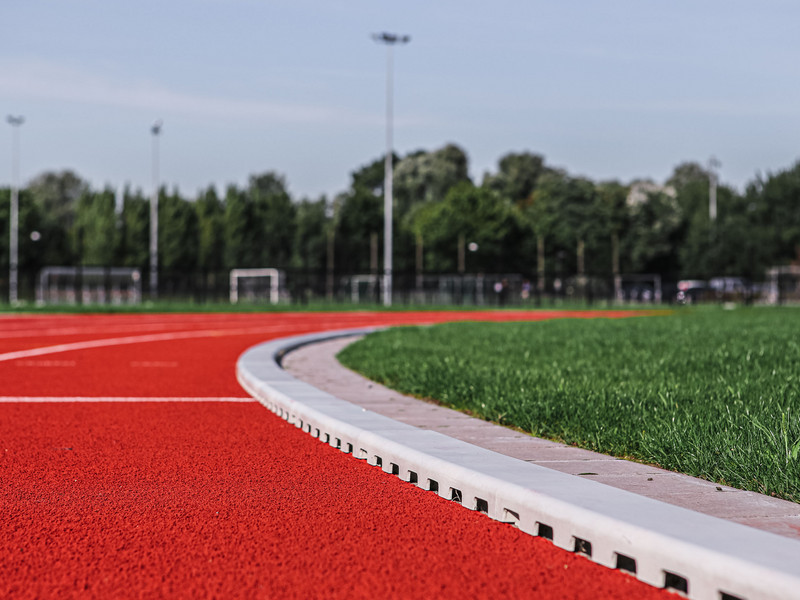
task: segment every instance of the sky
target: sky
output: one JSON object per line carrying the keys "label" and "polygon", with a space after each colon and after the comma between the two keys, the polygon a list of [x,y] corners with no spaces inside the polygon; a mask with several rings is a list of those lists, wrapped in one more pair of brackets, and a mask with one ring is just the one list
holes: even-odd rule
{"label": "sky", "polygon": [[[549,165],[597,180],[649,178],[663,182],[680,162],[719,159],[721,182],[741,189],[759,174],[790,168],[800,156],[800,80],[794,70],[800,63],[800,4],[794,0],[496,0],[492,2],[467,0],[136,0],[3,0],[0,9],[0,111],[26,117],[20,132],[20,176],[23,184],[45,170],[72,169],[96,187],[152,189],[152,124],[160,118],[159,169],[161,182],[191,198],[208,186],[245,185],[250,175],[273,170],[284,175],[294,198],[332,196],[348,188],[351,172],[385,153],[386,49],[370,36],[383,31],[411,35],[411,42],[394,48],[394,150],[400,154],[456,143],[466,151],[476,184],[508,151],[541,153]],[[0,134],[0,186],[11,183],[11,128],[4,120],[6,144]]]}

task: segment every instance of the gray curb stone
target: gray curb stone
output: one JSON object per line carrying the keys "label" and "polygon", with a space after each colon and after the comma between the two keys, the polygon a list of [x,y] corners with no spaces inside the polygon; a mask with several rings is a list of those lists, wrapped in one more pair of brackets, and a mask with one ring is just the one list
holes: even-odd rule
{"label": "gray curb stone", "polygon": [[674,589],[699,600],[773,600],[800,599],[800,542],[789,539],[511,458],[434,432],[415,428],[344,401],[292,377],[279,366],[283,355],[300,346],[340,337],[365,334],[374,328],[321,333],[280,339],[255,346],[244,353],[237,362],[237,376],[242,386],[268,409],[314,437],[416,485],[534,535],[546,537],[565,550],[582,553],[600,565],[626,570],[650,585]]}

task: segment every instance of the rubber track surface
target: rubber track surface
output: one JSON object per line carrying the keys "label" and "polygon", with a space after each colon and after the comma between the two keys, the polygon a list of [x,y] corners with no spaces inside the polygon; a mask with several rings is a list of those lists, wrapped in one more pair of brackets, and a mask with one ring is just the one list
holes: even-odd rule
{"label": "rubber track surface", "polygon": [[[178,401],[190,398],[246,399],[234,376],[235,359],[250,345],[275,337],[321,330],[381,324],[550,318],[567,315],[550,313],[392,313],[0,317],[0,425],[0,598],[190,598],[426,598],[671,598],[675,596],[603,567],[421,490],[311,438],[252,401]],[[70,398],[140,398],[136,401],[73,402]],[[27,399],[61,397],[61,402],[11,401]],[[132,337],[165,335],[152,341],[131,341]]]}

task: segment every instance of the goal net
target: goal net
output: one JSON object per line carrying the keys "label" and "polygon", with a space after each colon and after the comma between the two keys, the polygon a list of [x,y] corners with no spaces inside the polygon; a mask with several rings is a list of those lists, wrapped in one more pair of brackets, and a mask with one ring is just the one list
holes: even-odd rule
{"label": "goal net", "polygon": [[378,291],[380,288],[380,281],[379,276],[372,274],[358,274],[345,279],[345,285],[350,287],[351,302],[355,303],[359,303],[363,300],[372,302],[376,301]]}
{"label": "goal net", "polygon": [[274,268],[256,268],[254,269],[234,269],[230,271],[230,302],[234,304],[240,302],[257,302],[268,301],[272,304],[278,304],[284,291],[284,275],[282,271]]}
{"label": "goal net", "polygon": [[615,287],[617,288],[615,294],[617,301],[624,301],[636,303],[661,303],[663,298],[662,283],[661,275],[656,274],[622,274],[616,283]]}
{"label": "goal net", "polygon": [[119,305],[138,304],[142,301],[140,269],[120,267],[57,267],[49,266],[40,271],[36,289],[36,301],[38,305],[55,304],[106,304]]}
{"label": "goal net", "polygon": [[767,281],[764,287],[764,298],[768,304],[796,303],[800,302],[800,265],[788,265],[770,268],[767,272]]}

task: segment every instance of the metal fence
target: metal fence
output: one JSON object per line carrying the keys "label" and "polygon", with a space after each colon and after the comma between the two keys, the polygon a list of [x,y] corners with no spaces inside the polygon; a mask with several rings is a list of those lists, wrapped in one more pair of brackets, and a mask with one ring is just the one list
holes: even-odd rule
{"label": "metal fence", "polygon": [[[600,305],[642,305],[669,304],[680,300],[678,283],[654,274],[629,274],[615,277],[607,273],[579,275],[568,273],[550,273],[541,281],[533,274],[513,273],[432,273],[398,272],[393,275],[393,305],[438,305],[502,307],[548,306],[569,303]],[[276,296],[280,305],[339,304],[373,306],[381,304],[382,276],[378,273],[332,273],[321,270],[280,269],[280,287],[276,295],[273,278],[265,278],[263,285],[254,280],[247,283],[247,294],[236,300],[240,303],[274,305]],[[157,295],[150,290],[148,272],[144,269],[139,279],[141,287],[136,293],[143,303],[152,300],[198,304],[229,304],[231,295],[230,271],[159,271]],[[57,293],[45,294],[63,303],[84,304],[110,304],[120,296],[118,271],[112,267],[60,268],[74,275],[62,275]],[[800,272],[782,270],[771,278],[767,284],[753,286],[746,300],[750,302],[776,303],[800,301]],[[40,273],[20,272],[18,297],[23,304],[35,304]],[[8,276],[0,274],[0,305],[8,302]],[[731,301],[730,295],[707,293],[702,297],[705,302]],[[40,290],[39,303],[47,303]]]}

